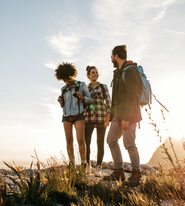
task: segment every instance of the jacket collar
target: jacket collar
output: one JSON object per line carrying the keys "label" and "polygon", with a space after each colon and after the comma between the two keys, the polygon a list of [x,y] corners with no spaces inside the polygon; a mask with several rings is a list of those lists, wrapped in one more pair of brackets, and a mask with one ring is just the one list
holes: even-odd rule
{"label": "jacket collar", "polygon": [[[78,81],[76,80],[74,80],[74,83],[72,88],[74,88],[77,84]],[[69,91],[69,88],[67,84],[66,83],[64,87],[68,89]]]}
{"label": "jacket collar", "polygon": [[132,62],[134,61],[129,60],[129,61],[126,60],[123,64],[121,68],[121,70],[127,66],[134,63]]}
{"label": "jacket collar", "polygon": [[128,61],[126,60],[121,67],[121,69],[117,68],[112,72],[118,73],[116,72],[122,71],[123,68],[131,64],[133,64],[133,61],[129,60]]}

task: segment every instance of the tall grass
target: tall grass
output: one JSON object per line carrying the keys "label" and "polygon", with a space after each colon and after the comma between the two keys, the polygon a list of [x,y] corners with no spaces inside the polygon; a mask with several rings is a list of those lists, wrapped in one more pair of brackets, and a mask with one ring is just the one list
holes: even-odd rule
{"label": "tall grass", "polygon": [[[154,205],[161,205],[164,200],[173,205],[175,200],[176,205],[182,205],[183,197],[183,192],[181,189],[178,179],[178,175],[175,170],[170,170],[166,171],[161,168],[159,169],[158,174],[151,174],[142,179],[140,185],[133,188],[124,187],[121,182],[117,181],[112,184],[112,182],[106,182],[101,179],[95,182],[87,176],[83,168],[77,165],[69,168],[66,163],[59,163],[56,158],[50,158],[48,161],[48,167],[42,170],[38,167],[35,175],[23,176],[23,171],[18,173],[16,167],[8,166],[16,176],[9,178],[14,180],[11,185],[2,179],[1,183],[1,187],[2,198],[4,202],[4,206],[9,205],[15,206],[28,205],[53,206],[58,204],[78,206],[87,206],[122,205],[134,206],[137,205],[143,206]],[[28,195],[28,183],[24,190],[19,186],[22,186],[29,182],[33,183],[36,181],[39,186],[31,196]],[[40,173],[40,180],[38,181],[38,173]],[[41,188],[45,189],[40,193]]]}
{"label": "tall grass", "polygon": [[[153,187],[152,187],[155,192],[153,194],[157,193],[167,198],[170,197],[177,200],[182,198],[185,199],[185,177],[184,179],[185,174],[185,170],[183,166],[185,162],[185,158],[183,163],[181,163],[177,157],[177,155],[172,142],[172,138],[168,134],[168,139],[175,158],[175,163],[169,152],[167,147],[166,147],[164,143],[161,146],[162,150],[163,148],[163,153],[165,153],[167,158],[171,164],[173,169],[173,174],[171,173],[170,177],[167,173],[163,174],[162,182],[157,181],[157,177],[152,176],[152,182],[157,182],[158,183],[156,184],[154,183]],[[151,114],[151,112],[148,112],[146,108],[145,110],[146,112],[150,121],[150,124],[153,125],[154,129],[156,132],[157,137],[159,137],[159,141],[162,142],[162,135],[160,135],[160,131],[157,127],[157,126],[156,122],[152,119]],[[161,110],[161,114],[163,121],[165,127],[166,127],[166,131],[168,132],[168,128],[166,126],[166,120],[163,110]],[[182,142],[182,146],[185,151],[185,140],[183,137]],[[167,177],[168,182],[163,182]],[[149,179],[151,177],[148,177],[148,181]],[[151,190],[152,189],[148,190],[151,191]]]}

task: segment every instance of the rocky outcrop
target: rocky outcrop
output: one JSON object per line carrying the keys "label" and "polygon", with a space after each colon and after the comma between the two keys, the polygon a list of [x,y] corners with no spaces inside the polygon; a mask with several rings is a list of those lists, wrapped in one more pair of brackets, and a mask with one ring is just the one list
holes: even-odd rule
{"label": "rocky outcrop", "polygon": [[[160,145],[153,154],[147,165],[155,167],[156,165],[158,168],[160,164],[163,168],[168,168],[172,167],[172,165],[169,160],[167,156],[164,151],[164,150]],[[180,139],[172,139],[173,146],[178,159],[179,160],[183,160],[185,156],[185,153],[182,142]],[[176,162],[175,156],[170,144],[169,139],[166,139],[164,143],[165,145],[165,147],[169,153],[171,157],[175,164]]]}
{"label": "rocky outcrop", "polygon": [[[157,173],[157,169],[155,166],[155,168],[151,166],[143,164],[140,165],[140,166],[142,174],[144,175],[148,175],[150,173],[151,175],[151,173],[155,174]],[[113,161],[109,161],[111,162],[103,162],[102,165],[102,169],[108,169],[112,170],[114,169],[114,165]],[[128,173],[131,173],[132,171],[131,163],[125,162],[123,164],[124,167],[124,171]],[[96,161],[91,161],[91,166],[95,167],[96,165]]]}

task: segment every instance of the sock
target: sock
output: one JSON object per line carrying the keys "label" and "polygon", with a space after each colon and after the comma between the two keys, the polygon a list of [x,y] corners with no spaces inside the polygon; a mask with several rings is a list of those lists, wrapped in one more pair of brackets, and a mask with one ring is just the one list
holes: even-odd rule
{"label": "sock", "polygon": [[85,164],[86,162],[86,160],[81,160],[81,164]]}

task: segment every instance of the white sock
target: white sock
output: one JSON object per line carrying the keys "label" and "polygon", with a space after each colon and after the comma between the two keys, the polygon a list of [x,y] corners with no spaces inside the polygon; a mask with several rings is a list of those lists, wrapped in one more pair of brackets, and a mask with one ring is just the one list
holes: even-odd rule
{"label": "white sock", "polygon": [[81,163],[84,164],[86,163],[86,160],[81,160]]}

